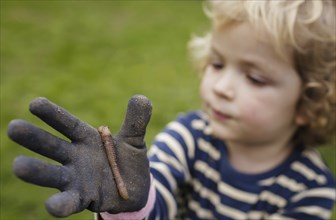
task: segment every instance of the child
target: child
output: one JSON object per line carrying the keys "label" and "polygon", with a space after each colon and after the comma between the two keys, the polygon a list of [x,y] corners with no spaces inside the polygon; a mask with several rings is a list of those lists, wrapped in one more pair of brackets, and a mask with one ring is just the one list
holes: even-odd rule
{"label": "child", "polygon": [[171,219],[181,218],[198,219],[329,219],[335,197],[335,182],[331,174],[314,147],[328,142],[335,128],[335,119],[332,113],[335,109],[336,98],[335,93],[335,15],[335,1],[301,1],[211,1],[207,13],[213,21],[212,31],[205,37],[192,39],[190,46],[197,65],[202,74],[200,93],[203,105],[201,110],[182,115],[168,125],[156,138],[149,151],[150,171],[152,178],[147,204],[138,212],[114,214],[101,213],[99,217],[105,219],[128,218]]}
{"label": "child", "polygon": [[313,147],[325,143],[335,129],[335,86],[335,2],[327,1],[212,1],[210,14],[214,26],[208,36],[192,40],[190,46],[202,75],[200,93],[203,103],[203,111],[193,112],[180,117],[159,134],[149,152],[151,172],[154,176],[157,192],[155,207],[149,217],[158,216],[163,219],[174,219],[178,211],[176,195],[179,188],[184,185],[189,186],[190,191],[186,196],[187,204],[185,217],[193,219],[329,219],[335,195],[335,183],[330,173]]}

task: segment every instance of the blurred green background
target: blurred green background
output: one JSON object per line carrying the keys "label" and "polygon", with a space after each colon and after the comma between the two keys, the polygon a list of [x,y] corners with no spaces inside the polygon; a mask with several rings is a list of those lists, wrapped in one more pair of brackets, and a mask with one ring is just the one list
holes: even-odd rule
{"label": "blurred green background", "polygon": [[[57,135],[59,135],[28,112],[29,101],[38,96],[43,96],[64,107],[77,116],[95,127],[107,123],[113,132],[117,132],[122,121],[129,97],[135,94],[143,94],[150,98],[153,104],[153,115],[147,131],[146,143],[151,143],[155,134],[161,130],[165,124],[176,117],[177,113],[199,108],[198,87],[199,80],[190,64],[186,45],[193,33],[201,35],[209,29],[209,23],[202,10],[202,3],[197,1],[55,1],[1,1],[1,177],[1,219],[55,219],[48,214],[44,207],[44,201],[58,190],[43,188],[24,183],[12,174],[12,162],[16,155],[26,155],[38,158],[43,158],[11,142],[6,135],[6,128],[9,121],[15,118],[21,118],[31,122]],[[330,145],[320,150],[335,174],[335,146]],[[66,219],[92,219],[92,213],[87,210]]]}

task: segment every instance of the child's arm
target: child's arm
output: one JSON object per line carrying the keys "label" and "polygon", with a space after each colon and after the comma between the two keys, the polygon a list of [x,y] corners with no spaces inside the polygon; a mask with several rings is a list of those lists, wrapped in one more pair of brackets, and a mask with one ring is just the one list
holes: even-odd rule
{"label": "child's arm", "polygon": [[37,98],[30,104],[30,111],[62,134],[69,138],[71,143],[59,138],[23,120],[15,120],[10,123],[8,129],[8,134],[14,141],[27,148],[61,163],[63,165],[53,165],[40,160],[22,156],[16,158],[14,164],[14,171],[17,176],[25,181],[42,186],[56,188],[62,191],[49,198],[46,202],[47,209],[53,216],[64,217],[88,209],[95,212],[109,212],[113,213],[126,212],[132,212],[140,210],[146,205],[149,191],[150,183],[149,165],[144,140],[145,131],[151,115],[151,104],[145,96],[134,96],[129,102],[126,116],[121,129],[113,138],[111,143],[115,146],[117,166],[124,182],[128,194],[128,198],[119,193],[110,165],[101,136],[96,128],[94,128],[75,117],[59,106],[43,98]]}
{"label": "child's arm", "polygon": [[149,215],[149,219],[174,219],[179,218],[183,219],[183,211],[186,207],[183,196],[191,181],[191,168],[194,161],[195,147],[195,139],[191,126],[191,119],[194,115],[190,117],[190,113],[179,117],[176,121],[170,122],[162,132],[157,135],[149,151],[150,169],[154,179],[154,183],[156,190],[156,198],[153,210]]}

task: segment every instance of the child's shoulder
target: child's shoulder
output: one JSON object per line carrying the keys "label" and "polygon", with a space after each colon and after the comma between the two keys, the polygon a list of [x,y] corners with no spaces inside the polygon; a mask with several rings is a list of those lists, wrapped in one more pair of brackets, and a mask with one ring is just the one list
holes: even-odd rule
{"label": "child's shoulder", "polygon": [[318,189],[318,191],[332,192],[335,187],[335,180],[333,175],[328,167],[325,163],[320,153],[316,149],[310,148],[295,150],[289,159],[278,170],[279,172],[273,177],[262,180],[259,184],[266,186],[280,186],[289,191],[293,193],[294,195],[301,192]]}
{"label": "child's shoulder", "polygon": [[210,135],[210,129],[208,121],[208,117],[206,113],[204,111],[200,110],[195,110],[197,111],[192,111],[184,113],[179,113],[176,119],[173,123],[177,123],[183,125],[188,131],[194,135],[198,136],[199,135],[206,135],[206,136]]}
{"label": "child's shoulder", "polygon": [[328,187],[335,187],[335,180],[332,173],[328,167],[325,163],[320,153],[316,149],[308,148],[301,151],[300,155],[291,163],[290,168],[289,175],[294,177],[301,182],[304,182],[308,188],[323,187],[323,186]]}
{"label": "child's shoulder", "polygon": [[336,199],[335,190],[335,180],[330,170],[317,150],[310,148],[305,149],[296,150],[284,166],[281,166],[280,172],[279,172],[274,176],[260,181],[259,184],[269,191],[273,192],[273,194],[278,195],[283,198],[288,199],[288,206],[294,207],[309,206],[321,206],[328,210],[331,209],[333,203]]}
{"label": "child's shoulder", "polygon": [[260,181],[259,184],[266,187],[276,188],[280,187],[292,195],[303,192],[317,189],[323,193],[330,193],[335,194],[335,180],[333,174],[325,163],[322,157],[316,149],[308,148],[307,149],[295,150],[288,160],[276,169],[273,176],[267,178]]}
{"label": "child's shoulder", "polygon": [[279,178],[276,182],[281,183],[284,187],[293,192],[290,197],[290,202],[288,206],[293,209],[302,211],[310,214],[314,213],[313,209],[319,210],[319,215],[325,216],[326,220],[330,214],[330,211],[336,199],[335,188],[335,180],[330,170],[324,162],[322,157],[316,149],[308,148],[301,152],[298,158],[291,163],[290,168],[284,176]]}

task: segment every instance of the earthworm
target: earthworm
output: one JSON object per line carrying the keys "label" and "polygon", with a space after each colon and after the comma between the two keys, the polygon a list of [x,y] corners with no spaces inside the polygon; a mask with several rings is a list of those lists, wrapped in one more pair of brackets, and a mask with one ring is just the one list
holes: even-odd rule
{"label": "earthworm", "polygon": [[111,132],[107,126],[101,126],[97,129],[101,137],[108,159],[110,167],[112,171],[119,194],[125,201],[129,198],[127,189],[120,173],[119,168],[117,162],[115,146],[114,146]]}

